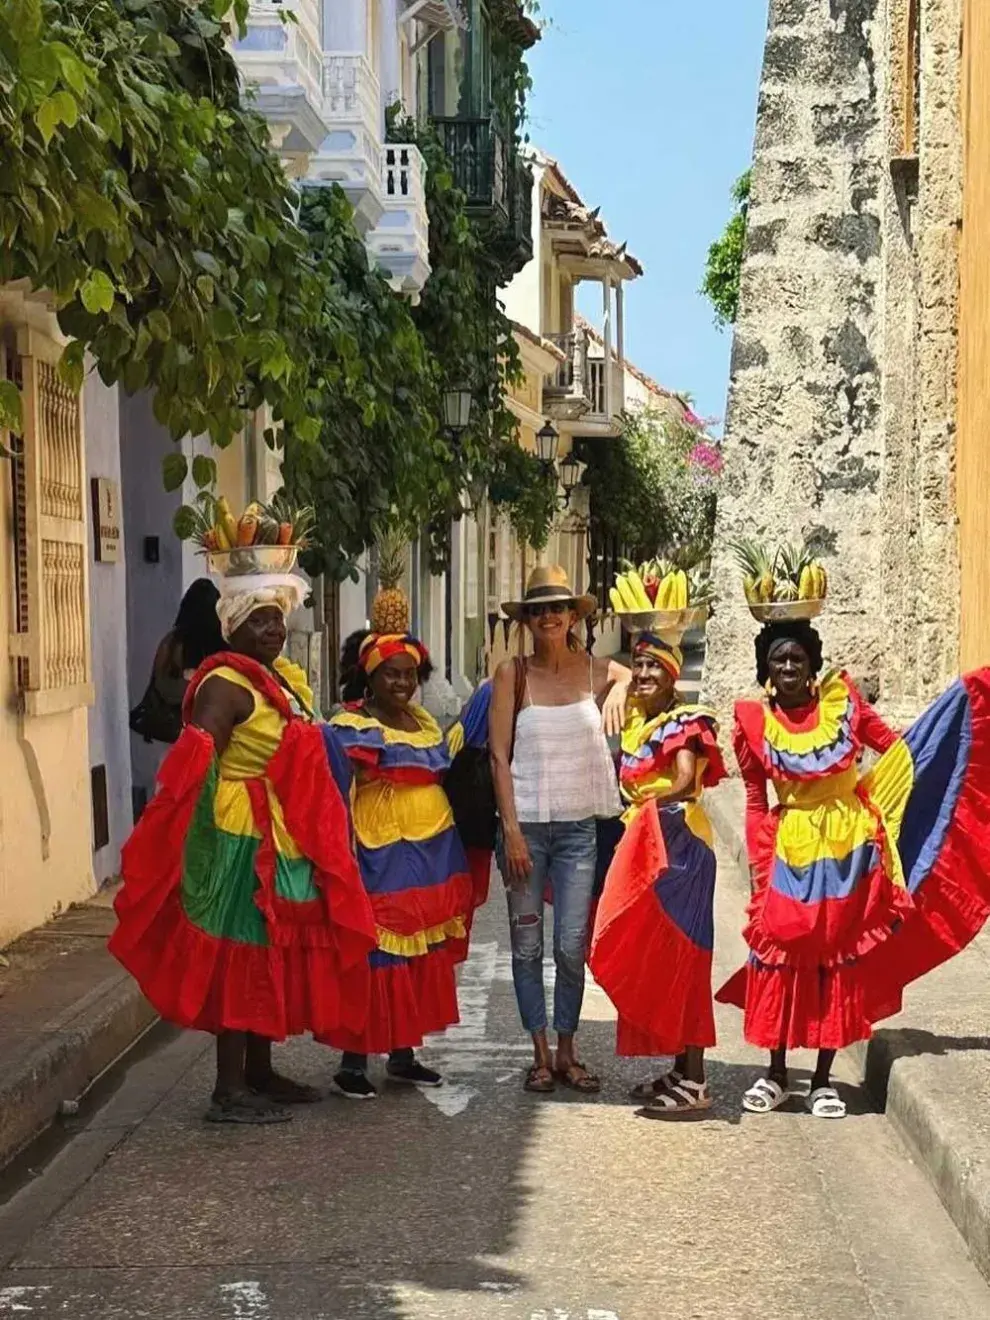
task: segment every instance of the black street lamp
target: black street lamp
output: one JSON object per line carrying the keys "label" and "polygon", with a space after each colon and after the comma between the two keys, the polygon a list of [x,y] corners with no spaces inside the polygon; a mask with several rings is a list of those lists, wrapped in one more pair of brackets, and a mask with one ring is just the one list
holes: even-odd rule
{"label": "black street lamp", "polygon": [[536,433],[537,453],[541,462],[548,465],[554,464],[557,457],[559,445],[559,433],[548,419],[542,428]]}
{"label": "black street lamp", "polygon": [[564,494],[564,508],[569,505],[572,492],[580,483],[586,465],[578,459],[572,450],[562,461],[560,465],[560,479]]}
{"label": "black street lamp", "polygon": [[473,400],[472,391],[465,385],[458,385],[445,391],[443,397],[443,411],[445,428],[455,437],[459,436],[469,426]]}

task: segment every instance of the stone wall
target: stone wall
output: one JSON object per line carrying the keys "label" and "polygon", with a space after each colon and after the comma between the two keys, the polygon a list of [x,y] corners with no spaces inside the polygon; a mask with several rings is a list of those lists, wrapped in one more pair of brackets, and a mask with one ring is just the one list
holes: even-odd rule
{"label": "stone wall", "polygon": [[733,537],[811,539],[831,573],[830,599],[821,626],[827,657],[848,667],[865,691],[898,719],[913,715],[955,669],[958,650],[958,584],[953,475],[961,158],[959,118],[960,0],[921,0],[917,121],[911,142],[905,139],[911,65],[908,40],[910,0],[771,0],[756,132],[750,214],[726,419],[727,481],[718,516],[716,572],[721,603],[711,627],[705,686],[722,709],[753,683],[752,641],[756,628],[741,599],[739,576],[726,545]]}

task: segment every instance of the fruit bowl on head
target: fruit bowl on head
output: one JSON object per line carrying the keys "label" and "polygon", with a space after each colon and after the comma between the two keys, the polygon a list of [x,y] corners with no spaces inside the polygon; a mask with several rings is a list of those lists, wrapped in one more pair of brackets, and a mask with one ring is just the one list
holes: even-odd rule
{"label": "fruit bowl on head", "polygon": [[680,637],[686,632],[703,626],[708,617],[709,609],[707,603],[680,609],[673,609],[634,611],[616,611],[614,617],[618,619],[627,630],[634,633],[653,632],[668,640],[679,642]]}
{"label": "fruit bowl on head", "polygon": [[807,621],[820,615],[824,606],[824,598],[811,598],[788,601],[774,601],[762,603],[749,602],[748,607],[753,618],[761,623]]}
{"label": "fruit bowl on head", "polygon": [[215,550],[207,552],[208,564],[211,572],[222,577],[256,576],[262,574],[289,573],[295,566],[300,547],[293,545],[260,545],[256,544],[221,551]]}

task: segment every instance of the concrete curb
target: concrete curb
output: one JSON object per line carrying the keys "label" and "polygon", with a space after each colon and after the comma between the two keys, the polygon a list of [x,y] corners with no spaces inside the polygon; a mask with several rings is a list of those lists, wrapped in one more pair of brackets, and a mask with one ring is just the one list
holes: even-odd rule
{"label": "concrete curb", "polygon": [[[865,1087],[902,1140],[911,1158],[927,1175],[964,1240],[978,1269],[990,1281],[990,1152],[986,1122],[976,1127],[972,1116],[986,1096],[987,1040],[963,1041],[906,1026],[878,1030],[869,1040],[850,1047],[849,1053],[861,1073]],[[714,828],[734,863],[733,881],[748,891],[748,865],[744,836],[744,796],[741,783],[734,779],[705,795],[705,805]],[[982,968],[974,968],[974,993],[986,998]],[[924,1010],[923,989],[915,1001]]]}
{"label": "concrete curb", "polygon": [[0,1078],[0,1169],[55,1121],[63,1102],[77,1100],[108,1067],[158,1018],[130,976],[116,974],[91,992],[67,1022],[44,1034],[37,1046],[19,1060],[17,1066]]}

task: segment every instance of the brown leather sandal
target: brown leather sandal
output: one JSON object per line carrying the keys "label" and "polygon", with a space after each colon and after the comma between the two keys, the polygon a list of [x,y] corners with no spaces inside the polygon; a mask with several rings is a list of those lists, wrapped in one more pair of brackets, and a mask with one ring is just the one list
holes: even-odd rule
{"label": "brown leather sandal", "polygon": [[602,1084],[600,1078],[593,1074],[580,1061],[574,1060],[566,1069],[554,1068],[554,1075],[558,1082],[567,1088],[582,1094],[596,1094],[600,1092]]}
{"label": "brown leather sandal", "polygon": [[528,1069],[524,1083],[524,1090],[540,1094],[549,1094],[555,1090],[556,1084],[553,1072],[549,1065],[534,1062]]}

